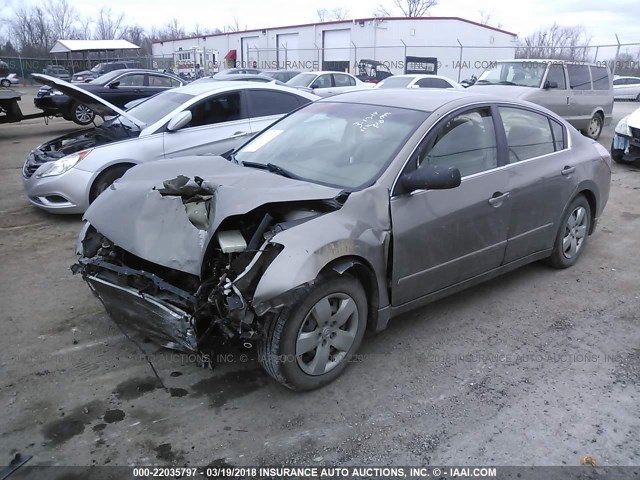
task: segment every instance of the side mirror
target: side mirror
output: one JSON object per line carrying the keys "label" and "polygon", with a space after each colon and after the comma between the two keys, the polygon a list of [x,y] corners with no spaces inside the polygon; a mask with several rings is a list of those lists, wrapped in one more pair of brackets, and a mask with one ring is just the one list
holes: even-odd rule
{"label": "side mirror", "polygon": [[320,84],[313,82],[315,83],[311,84],[309,88],[312,89],[321,88]]}
{"label": "side mirror", "polygon": [[108,88],[114,89],[119,87],[120,83],[119,81],[114,81],[108,85],[110,87]]}
{"label": "side mirror", "polygon": [[171,119],[167,125],[167,130],[170,132],[174,132],[179,130],[184,127],[191,122],[192,118],[192,113],[187,110],[178,113]]}
{"label": "side mirror", "polygon": [[555,81],[546,81],[544,85],[544,89],[557,89],[558,87],[558,83]]}
{"label": "side mirror", "polygon": [[401,185],[404,192],[412,192],[418,190],[429,189],[433,190],[442,189],[450,189],[458,187],[461,183],[461,175],[459,169],[455,167],[443,167],[435,165],[422,165],[421,167],[401,177]]}

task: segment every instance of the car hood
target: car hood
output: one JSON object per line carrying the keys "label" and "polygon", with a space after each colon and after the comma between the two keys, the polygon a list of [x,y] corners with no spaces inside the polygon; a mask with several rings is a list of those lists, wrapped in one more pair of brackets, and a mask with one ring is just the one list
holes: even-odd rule
{"label": "car hood", "polygon": [[636,128],[640,129],[640,108],[638,108],[627,117],[627,125],[630,127]]}
{"label": "car hood", "polygon": [[[339,195],[342,190],[284,177],[264,170],[237,165],[220,156],[196,156],[155,161],[139,165],[131,169],[91,204],[84,217],[93,227],[116,245],[135,255],[153,263],[199,276],[206,249],[222,221],[231,216],[242,215],[266,204],[330,200]],[[180,176],[190,182],[173,193],[167,193],[169,180],[175,185]],[[206,221],[195,222],[192,208],[207,212]]]}
{"label": "car hood", "polygon": [[473,84],[464,90],[476,92],[477,93],[481,93],[513,99],[525,99],[530,94],[538,91],[539,89],[532,87],[528,87],[512,85],[503,85]]}
{"label": "car hood", "polygon": [[99,115],[104,116],[110,116],[121,115],[136,125],[140,128],[144,128],[144,123],[127,113],[123,110],[87,90],[80,85],[84,84],[73,84],[57,78],[42,74],[34,74],[31,76],[38,82],[60,91],[70,97],[86,105]]}

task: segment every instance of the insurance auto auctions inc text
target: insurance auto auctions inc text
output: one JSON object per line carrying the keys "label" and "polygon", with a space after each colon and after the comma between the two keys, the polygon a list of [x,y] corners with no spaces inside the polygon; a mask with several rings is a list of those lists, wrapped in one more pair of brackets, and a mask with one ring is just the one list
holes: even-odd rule
{"label": "insurance auto auctions inc text", "polygon": [[258,476],[282,478],[334,478],[338,479],[365,478],[413,478],[417,479],[439,477],[466,477],[487,478],[496,477],[496,468],[484,467],[259,467],[256,472]]}

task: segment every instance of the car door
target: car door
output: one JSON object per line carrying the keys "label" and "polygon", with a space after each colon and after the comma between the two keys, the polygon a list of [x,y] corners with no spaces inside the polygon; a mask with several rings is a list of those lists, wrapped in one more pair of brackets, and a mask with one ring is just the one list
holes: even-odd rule
{"label": "car door", "polygon": [[335,73],[331,75],[332,77],[332,88],[327,90],[327,96],[332,95],[343,93],[354,89],[356,85],[355,79],[349,75],[342,73]]}
{"label": "car door", "polygon": [[321,74],[311,83],[310,88],[312,88],[314,94],[324,97],[329,96],[334,94],[332,91],[333,86],[333,82],[331,74]]}
{"label": "car door", "polygon": [[[539,93],[540,103],[558,115],[564,117],[570,115],[570,91],[568,91],[564,64],[550,64],[545,75],[547,76],[543,80],[543,88]],[[558,86],[554,88],[550,88],[554,84]]]}
{"label": "car door", "polygon": [[237,147],[251,136],[251,127],[247,112],[246,99],[242,90],[236,90],[208,96],[187,109],[192,112],[192,119],[189,124],[177,131],[173,132],[165,131],[164,136],[164,154],[166,158],[186,155],[209,154],[220,154]]}
{"label": "car door", "polygon": [[164,91],[168,89],[172,88],[172,79],[168,76],[157,74],[147,74],[147,79],[146,96],[151,96]]}
{"label": "car door", "polygon": [[506,170],[500,166],[505,162],[504,153],[498,147],[496,120],[494,110],[489,106],[480,106],[451,114],[443,119],[426,137],[409,161],[403,173],[410,172],[424,164],[459,168],[463,180],[458,188],[446,190],[421,190],[413,192],[401,192],[395,188],[391,200],[391,214],[393,230],[392,305],[399,305],[464,281],[500,266],[505,253],[510,215],[510,203]]}
{"label": "car door", "polygon": [[508,174],[508,186],[512,211],[504,263],[509,263],[532,254],[552,248],[562,213],[578,185],[575,180],[576,160],[566,146],[566,132],[564,126],[550,117],[525,107],[500,105],[498,109],[502,125],[505,133],[509,164],[505,169]]}
{"label": "car door", "polygon": [[302,97],[289,93],[272,90],[262,89],[248,89],[244,92],[247,94],[251,131],[254,134],[262,130],[284,115],[312,101]]}
{"label": "car door", "polygon": [[146,97],[145,90],[145,83],[146,81],[144,73],[126,73],[119,76],[107,84],[102,91],[101,96],[111,103],[119,107],[124,107],[125,104],[133,100]]}

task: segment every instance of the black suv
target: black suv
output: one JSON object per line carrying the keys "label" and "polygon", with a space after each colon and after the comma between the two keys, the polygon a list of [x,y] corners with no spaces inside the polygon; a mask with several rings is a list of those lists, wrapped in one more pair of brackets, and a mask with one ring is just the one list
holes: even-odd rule
{"label": "black suv", "polygon": [[138,69],[142,68],[140,62],[136,61],[111,61],[113,62],[99,63],[90,70],[86,70],[78,72],[73,75],[71,80],[73,83],[86,82],[90,81],[104,74],[115,70],[126,69]]}

